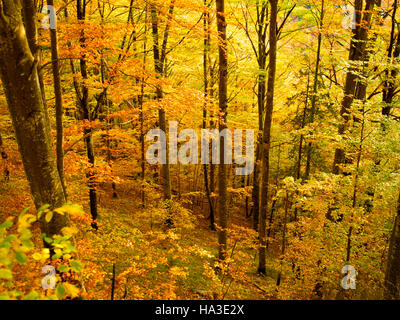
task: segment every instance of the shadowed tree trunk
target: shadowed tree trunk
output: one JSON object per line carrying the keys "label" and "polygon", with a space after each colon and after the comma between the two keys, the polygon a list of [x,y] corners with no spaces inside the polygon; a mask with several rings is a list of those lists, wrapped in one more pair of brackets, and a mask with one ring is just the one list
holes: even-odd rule
{"label": "shadowed tree trunk", "polygon": [[[169,9],[168,16],[164,32],[162,45],[160,51],[160,45],[159,40],[160,36],[159,31],[159,24],[158,13],[155,4],[150,4],[151,17],[152,21],[153,47],[155,70],[159,78],[165,75],[167,47],[171,21],[174,8],[175,0],[172,0]],[[170,166],[169,161],[169,148],[167,143],[166,146],[166,163],[162,164],[161,173],[161,177],[165,200],[169,200],[172,198],[171,191]],[[159,126],[162,131],[166,133],[167,132],[166,113],[163,108],[159,108]],[[164,94],[161,85],[158,83],[156,90],[157,101],[163,100]]]}
{"label": "shadowed tree trunk", "polygon": [[[56,127],[57,137],[56,144],[57,166],[63,188],[64,194],[67,199],[66,184],[65,180],[64,163],[64,151],[63,147],[64,143],[63,120],[63,112],[64,114],[63,106],[61,84],[59,65],[58,45],[57,30],[55,25],[55,28],[50,28],[51,48],[52,69],[53,75],[54,87],[55,99],[56,121]],[[54,0],[47,0],[47,4],[50,6],[54,6]]]}
{"label": "shadowed tree trunk", "polygon": [[[91,166],[87,174],[89,191],[90,209],[93,222],[91,226],[95,229],[98,229],[96,220],[98,215],[97,202],[97,195],[95,179],[95,173],[93,172],[95,164],[95,154],[94,150],[92,130],[89,123],[92,119],[91,118],[89,107],[89,91],[87,85],[83,82],[81,86],[81,90],[76,90],[82,116],[82,120],[86,120],[87,123],[84,129],[84,140],[86,145],[88,161]],[[86,0],[77,0],[77,17],[79,22],[83,25],[86,17]],[[82,77],[84,81],[88,79],[87,64],[84,53],[80,59],[80,69]],[[81,49],[84,49],[86,45],[86,39],[83,27],[82,25],[80,40]]]}
{"label": "shadowed tree trunk", "polygon": [[[227,107],[228,101],[227,92],[228,70],[227,41],[226,27],[225,10],[225,5],[224,0],[216,0],[217,20],[219,56],[219,111],[220,115],[219,122],[219,128],[220,132],[227,128]],[[221,134],[220,141],[220,163],[218,167],[218,191],[219,195],[218,202],[218,213],[219,217],[218,226],[219,228],[218,233],[219,255],[219,260],[225,260],[227,256],[227,234],[228,218],[227,195],[227,167],[225,164],[225,156],[224,139]]]}
{"label": "shadowed tree trunk", "polygon": [[[210,45],[210,15],[209,13],[206,8],[204,13],[203,12],[204,42],[203,61],[204,95],[205,100],[204,104],[203,115],[203,123],[202,125],[203,129],[207,129],[207,112],[209,89],[208,72],[208,68]],[[209,206],[210,226],[211,230],[216,230],[215,225],[215,217],[213,204],[211,196],[208,175],[208,165],[203,163],[204,180],[206,195],[208,202]],[[204,1],[204,7],[209,9],[209,3],[205,0]]]}
{"label": "shadowed tree trunk", "polygon": [[[357,66],[353,66],[355,62],[363,61],[366,63],[366,59],[369,55],[366,54],[366,50],[368,35],[371,25],[372,11],[375,1],[371,0],[366,1],[365,9],[363,12],[363,0],[356,0],[354,5],[356,13],[355,22],[356,26],[353,30],[353,35],[351,40],[349,58],[350,66],[346,76],[346,80],[344,90],[344,96],[341,107],[340,114],[342,123],[339,125],[338,134],[343,135],[348,127],[350,118],[352,112],[351,107],[354,99],[361,98],[365,94],[366,84],[361,81],[359,75],[357,75]],[[333,171],[334,174],[339,174],[341,170],[340,166],[352,160],[346,159],[345,150],[342,148],[337,148],[335,152]]]}
{"label": "shadowed tree trunk", "polygon": [[[321,51],[322,43],[322,31],[324,19],[324,1],[322,1],[321,6],[321,10],[319,19],[319,30],[318,37],[317,52],[315,69],[314,76],[313,93],[311,101],[310,118],[310,123],[311,125],[314,121],[316,110],[316,100],[318,92],[318,79],[320,72]],[[308,180],[310,176],[311,167],[312,149],[312,144],[313,143],[309,142],[307,148],[306,166],[304,180]]]}
{"label": "shadowed tree trunk", "polygon": [[260,241],[259,254],[259,261],[258,272],[262,274],[266,274],[266,220],[268,208],[268,201],[269,173],[270,165],[269,161],[270,156],[271,130],[274,101],[274,92],[276,68],[277,40],[277,22],[278,0],[270,0],[270,6],[271,10],[270,17],[269,41],[270,43],[269,60],[268,83],[266,109],[263,131],[262,150],[262,173],[261,196],[259,227],[259,237]]}
{"label": "shadowed tree trunk", "polygon": [[266,63],[268,55],[266,41],[267,37],[268,25],[267,21],[268,15],[268,2],[264,0],[261,4],[257,6],[257,45],[258,51],[255,52],[257,59],[259,71],[257,95],[259,128],[259,133],[257,138],[256,157],[254,172],[254,176],[252,196],[253,204],[253,229],[258,230],[259,217],[260,191],[260,182],[261,172],[260,168],[261,158],[261,150],[263,126],[263,118],[265,106],[266,90]]}
{"label": "shadowed tree trunk", "polygon": [[[52,209],[64,205],[65,198],[52,149],[50,130],[50,123],[43,100],[39,79],[37,53],[36,11],[33,1],[25,0],[25,1],[4,0],[0,2],[0,74],[5,91],[8,105],[24,167],[36,208],[49,203]],[[40,220],[41,230],[49,237],[61,233],[61,229],[69,225],[69,216],[55,213],[50,222],[46,222],[43,214]],[[22,20],[21,9],[23,10],[25,25]]]}

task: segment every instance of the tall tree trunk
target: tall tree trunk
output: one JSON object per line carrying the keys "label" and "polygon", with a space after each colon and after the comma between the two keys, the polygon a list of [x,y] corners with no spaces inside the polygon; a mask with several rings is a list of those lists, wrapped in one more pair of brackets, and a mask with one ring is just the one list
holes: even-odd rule
{"label": "tall tree trunk", "polygon": [[256,158],[253,177],[254,177],[253,184],[252,198],[253,202],[253,226],[254,230],[258,230],[259,217],[260,191],[260,180],[261,172],[259,164],[261,161],[261,150],[263,126],[263,118],[265,106],[266,88],[266,61],[268,54],[266,40],[267,38],[268,24],[266,23],[268,15],[268,1],[263,0],[261,6],[257,2],[257,30],[258,52],[256,53],[257,57],[259,70],[257,95],[259,128],[259,133],[257,139],[256,154]]}
{"label": "tall tree trunk", "polygon": [[[64,163],[64,143],[63,120],[63,114],[64,112],[63,107],[62,94],[60,74],[59,66],[58,43],[57,30],[55,25],[55,28],[50,28],[51,48],[52,69],[53,75],[54,87],[55,99],[56,121],[56,130],[57,134],[56,143],[57,168],[59,173],[63,189],[65,196],[67,199],[66,184],[65,180]],[[47,0],[47,4],[50,6],[54,6],[54,0]]]}
{"label": "tall tree trunk", "polygon": [[[311,125],[314,121],[316,110],[316,99],[318,91],[318,79],[320,71],[321,50],[322,42],[322,32],[324,16],[324,0],[322,0],[321,7],[318,38],[317,51],[315,70],[314,76],[313,93],[311,101],[310,120]],[[309,142],[307,148],[307,155],[306,162],[305,177],[304,175],[305,180],[308,180],[310,176],[311,166],[312,148],[312,144],[313,143]]]}
{"label": "tall tree trunk", "polygon": [[[203,129],[207,129],[207,113],[209,88],[208,75],[209,49],[210,51],[210,32],[209,28],[210,22],[210,15],[208,11],[209,5],[208,1],[204,0],[204,7],[205,12],[203,14],[204,40],[203,63],[204,99],[203,119],[203,123],[202,125]],[[208,175],[208,165],[203,163],[203,168],[205,189],[206,195],[208,202],[209,206],[210,226],[211,230],[216,230],[215,225],[215,218],[213,205],[211,196],[210,191]]]}
{"label": "tall tree trunk", "polygon": [[268,208],[268,195],[269,177],[270,165],[269,161],[270,155],[271,131],[272,119],[274,103],[274,93],[276,69],[277,41],[277,31],[278,0],[270,0],[270,6],[271,10],[270,14],[269,39],[270,46],[269,55],[268,86],[267,93],[266,110],[263,131],[262,156],[262,174],[261,197],[260,213],[259,234],[260,243],[259,252],[259,262],[258,271],[262,274],[266,274],[266,220]]}
{"label": "tall tree trunk", "polygon": [[[96,180],[95,173],[93,172],[95,164],[95,156],[93,140],[92,130],[89,124],[90,121],[92,121],[89,108],[89,91],[87,85],[83,82],[81,86],[81,93],[78,97],[82,114],[82,119],[87,121],[88,123],[83,132],[87,151],[87,156],[91,167],[88,172],[87,175],[89,190],[90,209],[93,222],[92,223],[92,228],[97,229],[97,218],[98,214],[97,201]],[[86,16],[86,0],[77,0],[77,15],[78,21],[82,24],[82,28],[80,38],[80,44],[83,50],[86,46],[86,39],[83,26]],[[87,62],[84,53],[80,59],[80,69],[82,77],[84,81],[88,79]]]}
{"label": "tall tree trunk", "polygon": [[[61,206],[66,202],[52,149],[50,123],[45,107],[41,90],[37,65],[38,61],[35,57],[36,37],[31,35],[36,34],[36,13],[35,6],[28,0],[21,2],[24,13],[25,26],[22,20],[20,2],[12,0],[0,0],[0,74],[5,91],[7,101],[24,167],[36,208],[49,204],[53,209]],[[50,222],[45,221],[44,214],[40,220],[41,230],[49,237],[60,234],[62,229],[69,225],[69,216],[55,213]]]}
{"label": "tall tree trunk", "polygon": [[[154,4],[150,4],[151,17],[152,21],[153,47],[155,70],[159,78],[165,75],[166,50],[168,41],[170,25],[174,8],[175,0],[172,0],[169,9],[169,13],[164,33],[163,42],[160,51],[159,36],[159,22],[157,9]],[[169,148],[167,143],[166,146],[166,163],[162,164],[161,173],[162,183],[165,200],[169,200],[172,198],[171,191],[170,166],[169,161]],[[159,108],[159,126],[162,131],[166,133],[166,113],[163,108]],[[158,83],[156,90],[157,101],[162,100],[164,95],[161,85]]]}
{"label": "tall tree trunk", "polygon": [[[382,115],[389,116],[392,108],[393,99],[396,93],[396,87],[395,80],[398,73],[398,67],[390,67],[385,70],[386,79],[384,83],[383,97],[383,101],[386,105],[382,109]],[[394,59],[399,58],[400,54],[400,31],[397,35],[397,40],[395,39],[396,19],[396,15],[398,3],[397,0],[395,0],[393,4],[392,23],[391,31],[390,40],[388,51],[388,64],[394,64]]]}
{"label": "tall tree trunk", "polygon": [[[351,113],[351,106],[355,98],[361,95],[365,92],[364,88],[365,84],[363,84],[356,72],[357,66],[353,66],[355,62],[363,61],[366,62],[366,50],[368,35],[371,25],[372,12],[375,1],[373,0],[367,0],[365,8],[363,12],[363,0],[355,0],[356,20],[355,18],[356,27],[353,31],[353,35],[351,40],[349,56],[350,66],[346,76],[346,81],[344,89],[344,96],[341,107],[340,114],[342,118],[342,122],[339,126],[338,131],[339,135],[343,135],[348,127]],[[337,148],[335,152],[333,171],[334,174],[339,174],[341,171],[340,166],[350,161],[346,156],[343,148]]]}
{"label": "tall tree trunk", "polygon": [[[219,57],[219,128],[220,132],[227,128],[227,109],[228,99],[227,95],[228,69],[227,35],[226,29],[225,8],[224,0],[216,0],[217,22],[218,37]],[[219,228],[218,233],[219,255],[219,260],[225,260],[227,256],[227,230],[228,225],[227,186],[227,165],[225,165],[225,156],[224,139],[221,135],[220,140],[220,163],[218,167],[218,211],[219,219],[218,224]]]}
{"label": "tall tree trunk", "polygon": [[[144,74],[141,79],[141,89],[139,99],[139,113],[140,131],[141,153],[141,171],[142,187],[141,194],[142,208],[144,209],[146,205],[145,202],[146,198],[145,189],[145,172],[146,168],[145,155],[145,144],[144,121],[144,113],[143,106],[144,100],[145,78]],[[146,61],[147,53],[146,55],[147,47],[147,32],[148,28],[147,23],[148,11],[148,7],[146,4],[145,24],[144,37],[145,37],[143,45],[143,50],[144,54],[143,59],[143,63],[144,69],[146,65]]]}

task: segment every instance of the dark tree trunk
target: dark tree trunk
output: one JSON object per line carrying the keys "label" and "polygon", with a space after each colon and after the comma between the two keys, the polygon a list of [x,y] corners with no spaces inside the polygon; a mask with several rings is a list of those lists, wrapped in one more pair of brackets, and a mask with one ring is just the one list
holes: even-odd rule
{"label": "dark tree trunk", "polygon": [[258,52],[256,52],[259,70],[257,94],[259,129],[259,133],[257,137],[256,156],[255,166],[254,166],[252,199],[253,203],[253,228],[257,231],[258,229],[260,205],[260,180],[261,174],[260,170],[261,154],[262,134],[263,128],[263,118],[265,106],[266,90],[266,63],[268,55],[266,41],[267,37],[268,25],[267,21],[268,15],[268,5],[267,1],[262,1],[261,8],[257,5],[257,30]]}
{"label": "dark tree trunk", "polygon": [[[219,123],[219,128],[220,132],[227,128],[227,109],[228,99],[227,95],[228,67],[227,41],[225,11],[225,5],[224,0],[216,0],[217,22],[219,49],[219,110],[220,114]],[[219,217],[218,226],[219,228],[218,233],[219,255],[219,260],[225,260],[227,256],[227,230],[228,225],[227,186],[227,165],[225,165],[225,156],[224,139],[221,135],[220,142],[220,163],[218,167],[218,190],[219,194],[218,203],[218,211]]]}
{"label": "dark tree trunk", "polygon": [[[5,91],[8,105],[24,167],[36,208],[49,204],[53,208],[61,207],[66,202],[52,149],[50,130],[50,122],[45,107],[41,90],[37,65],[38,61],[33,51],[36,46],[36,31],[36,12],[32,1],[22,1],[25,23],[23,23],[19,1],[9,0],[1,0],[0,5],[0,74]],[[61,229],[69,225],[69,216],[55,213],[50,222],[46,222],[43,215],[40,221],[42,232],[51,237],[61,233]]]}
{"label": "dark tree trunk", "polygon": [[[356,19],[356,27],[353,31],[353,35],[351,40],[350,47],[349,60],[351,64],[347,73],[344,91],[344,96],[341,107],[340,113],[342,120],[338,130],[339,135],[343,135],[348,127],[351,113],[351,106],[354,100],[361,97],[365,91],[365,85],[359,78],[355,71],[357,67],[354,67],[354,62],[362,61],[366,62],[366,57],[370,57],[366,53],[366,49],[369,31],[371,26],[372,11],[374,6],[375,0],[367,0],[365,8],[363,12],[363,0],[355,0]],[[341,170],[340,166],[352,160],[346,158],[345,151],[341,148],[337,148],[335,152],[333,171],[334,174],[339,174]]]}
{"label": "dark tree trunk", "polygon": [[[91,166],[87,174],[89,191],[90,209],[93,222],[92,223],[92,228],[97,229],[97,219],[98,213],[97,202],[96,179],[94,171],[95,161],[95,155],[92,131],[89,124],[84,129],[84,140],[86,145],[88,161]],[[86,84],[82,82],[81,89],[81,93],[78,97],[82,114],[82,119],[88,122],[92,121],[89,108],[89,91]],[[83,25],[86,17],[86,0],[77,0],[77,15],[78,21]],[[84,54],[80,59],[80,68],[82,77],[85,81],[88,79],[87,62]],[[80,44],[83,49],[85,48],[86,37],[83,29],[81,29]]]}
{"label": "dark tree trunk", "polygon": [[[63,107],[62,94],[60,74],[59,63],[58,46],[57,29],[50,29],[51,47],[51,52],[52,66],[54,86],[55,100],[56,120],[56,129],[57,135],[56,144],[57,166],[64,192],[66,198],[67,198],[66,185],[65,179],[64,164],[64,143],[63,120],[63,114],[64,112]],[[54,6],[54,0],[47,0],[47,4],[50,6]]]}
{"label": "dark tree trunk", "polygon": [[271,130],[274,101],[275,78],[276,72],[277,38],[277,31],[278,0],[270,0],[270,5],[271,11],[270,15],[269,44],[270,42],[269,59],[268,84],[267,95],[265,118],[263,130],[262,151],[262,175],[261,196],[259,234],[260,243],[259,252],[259,262],[258,271],[262,274],[266,274],[266,220],[268,208],[268,189],[269,185],[270,157]]}
{"label": "dark tree trunk", "polygon": [[[203,14],[204,40],[203,63],[204,97],[203,122],[202,126],[205,130],[207,127],[207,113],[209,88],[208,75],[209,50],[210,48],[210,32],[209,28],[210,24],[210,15],[206,10]],[[205,189],[206,195],[208,202],[209,206],[210,228],[215,231],[215,217],[213,205],[210,191],[208,175],[208,165],[203,163],[203,168]],[[204,0],[204,6],[209,7],[207,0]]]}
{"label": "dark tree trunk", "polygon": [[[322,32],[324,17],[324,0],[323,0],[321,4],[321,10],[320,15],[318,39],[317,50],[316,62],[314,76],[313,93],[311,101],[310,119],[309,121],[311,125],[314,121],[316,110],[316,99],[318,92],[318,79],[320,71],[321,52],[322,40]],[[309,180],[311,168],[312,148],[312,144],[313,143],[309,142],[307,148],[307,155],[306,162],[305,177],[304,175],[305,180]]]}
{"label": "dark tree trunk", "polygon": [[[150,5],[152,23],[153,43],[153,49],[155,70],[159,78],[165,74],[166,50],[168,41],[170,25],[174,8],[174,0],[172,0],[169,9],[169,13],[165,27],[162,45],[160,51],[159,36],[159,22],[157,9],[154,4]],[[167,143],[166,148],[166,164],[162,164],[161,171],[161,177],[164,195],[165,200],[169,200],[172,198],[171,191],[170,166],[169,161],[169,148]],[[159,108],[159,126],[162,131],[166,133],[167,132],[166,117],[166,113],[163,108]],[[162,100],[164,95],[161,85],[157,85],[156,92],[157,100]]]}

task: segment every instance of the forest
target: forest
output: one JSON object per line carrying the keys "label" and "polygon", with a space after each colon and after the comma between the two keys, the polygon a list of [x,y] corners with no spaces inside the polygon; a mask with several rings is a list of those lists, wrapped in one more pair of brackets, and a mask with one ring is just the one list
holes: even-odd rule
{"label": "forest", "polygon": [[0,0],[0,300],[400,300],[400,7],[396,0]]}

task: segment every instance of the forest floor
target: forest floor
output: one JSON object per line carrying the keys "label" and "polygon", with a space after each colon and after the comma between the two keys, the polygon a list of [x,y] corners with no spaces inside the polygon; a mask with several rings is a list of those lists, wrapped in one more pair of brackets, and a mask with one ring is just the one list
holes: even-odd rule
{"label": "forest floor", "polygon": [[[165,224],[166,211],[160,205],[159,192],[147,192],[145,210],[141,204],[140,185],[137,181],[124,177],[117,186],[118,197],[114,198],[110,182],[99,187],[99,230],[95,231],[90,226],[87,188],[83,181],[74,181],[70,186],[70,200],[83,206],[86,216],[79,221],[75,221],[78,227],[77,244],[79,259],[85,267],[82,276],[88,299],[110,299],[114,281],[114,299],[274,299],[277,264],[271,262],[267,276],[263,277],[256,273],[257,261],[256,241],[251,233],[251,220],[246,218],[242,208],[235,207],[230,216],[232,233],[228,244],[230,261],[223,272],[216,272],[217,240],[217,233],[209,228],[208,207],[203,196],[197,196],[189,201],[183,197],[178,205],[173,208],[174,224],[172,228]],[[21,175],[10,179],[6,186],[0,186],[1,219],[18,213],[32,204],[25,178]],[[34,263],[25,266],[24,274],[37,275],[37,282],[41,279],[40,266]],[[37,225],[34,232],[37,244],[40,248],[40,231]]]}

